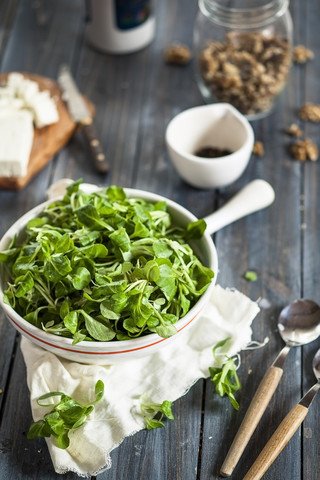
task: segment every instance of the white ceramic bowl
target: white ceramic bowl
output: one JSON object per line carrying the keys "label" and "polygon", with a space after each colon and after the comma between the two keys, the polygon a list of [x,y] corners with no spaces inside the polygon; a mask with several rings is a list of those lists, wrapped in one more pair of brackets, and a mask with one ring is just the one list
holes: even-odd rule
{"label": "white ceramic bowl", "polygon": [[[224,187],[236,181],[242,174],[247,166],[251,156],[254,140],[253,130],[247,119],[230,104],[221,103],[195,107],[184,111],[173,118],[169,123],[166,130],[166,143],[173,164],[179,174],[186,182],[195,187],[205,189]],[[212,147],[229,150],[234,153],[225,156],[214,158],[205,158],[197,156],[194,153],[205,147]]]}
{"label": "white ceramic bowl", "polygon": [[[72,346],[72,339],[63,338],[44,331],[34,326],[25,320],[3,301],[3,292],[6,288],[6,282],[3,264],[0,263],[0,304],[12,325],[24,336],[39,346],[67,359],[77,362],[91,364],[114,364],[148,355],[169,344],[178,341],[182,335],[194,322],[203,308],[208,303],[218,270],[218,265],[216,249],[209,233],[205,233],[199,241],[195,241],[192,246],[206,266],[210,267],[215,273],[212,283],[189,312],[175,324],[177,328],[177,334],[167,339],[161,337],[156,334],[150,334],[139,338],[122,341],[98,342],[84,341]],[[183,226],[197,218],[182,206],[164,197],[144,191],[131,189],[124,189],[129,197],[142,198],[151,202],[166,201],[174,222]],[[6,250],[13,237],[23,231],[28,221],[40,214],[44,207],[53,201],[51,199],[30,210],[11,226],[0,241],[0,251]]]}

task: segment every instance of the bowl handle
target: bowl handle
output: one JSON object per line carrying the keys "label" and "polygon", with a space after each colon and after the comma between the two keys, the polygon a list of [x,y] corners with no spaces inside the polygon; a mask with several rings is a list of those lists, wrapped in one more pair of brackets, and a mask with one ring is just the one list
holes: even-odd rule
{"label": "bowl handle", "polygon": [[271,185],[267,182],[261,179],[256,179],[248,184],[233,197],[222,207],[215,212],[209,215],[204,218],[207,224],[207,231],[212,234],[224,227],[243,217],[266,207],[273,203],[275,197],[275,193]]}

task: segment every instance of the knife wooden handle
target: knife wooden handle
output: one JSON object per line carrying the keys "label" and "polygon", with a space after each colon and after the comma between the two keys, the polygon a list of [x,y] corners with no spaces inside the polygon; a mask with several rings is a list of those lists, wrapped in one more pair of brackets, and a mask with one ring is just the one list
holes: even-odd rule
{"label": "knife wooden handle", "polygon": [[95,127],[93,123],[82,123],[81,129],[85,136],[87,140],[90,151],[95,168],[101,173],[106,173],[109,169],[109,165],[107,161],[106,157],[103,151],[99,140],[97,136]]}

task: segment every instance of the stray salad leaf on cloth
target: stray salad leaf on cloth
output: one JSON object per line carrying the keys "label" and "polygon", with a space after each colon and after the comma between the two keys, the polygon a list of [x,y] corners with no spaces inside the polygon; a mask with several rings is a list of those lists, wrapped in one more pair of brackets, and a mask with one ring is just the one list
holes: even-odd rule
{"label": "stray salad leaf on cloth", "polygon": [[[53,410],[46,414],[43,418],[32,424],[26,437],[30,439],[53,436],[55,444],[59,448],[64,449],[68,448],[70,443],[69,432],[74,429],[78,428],[86,422],[87,418],[92,412],[96,403],[100,401],[104,393],[104,383],[99,379],[95,386],[96,399],[85,405],[81,405],[69,396],[62,392],[50,392],[39,397],[37,401],[38,405],[45,407],[53,407]],[[49,403],[42,403],[43,400],[60,395],[60,400],[57,404]]]}
{"label": "stray salad leaf on cloth", "polygon": [[128,198],[123,188],[114,186],[92,193],[81,192],[80,180],[71,184],[63,198],[47,206],[40,216],[29,221],[23,242],[14,239],[11,246],[0,254],[0,261],[5,263],[9,271],[10,281],[5,293],[5,300],[19,314],[29,322],[47,332],[73,339],[73,345],[83,340],[99,341],[124,340],[155,332],[162,337],[170,337],[176,333],[175,323],[188,312],[211,283],[214,272],[202,264],[188,243],[189,239],[201,237],[206,227],[204,220],[193,221],[185,228],[174,225],[165,202],[152,203],[138,198]]}
{"label": "stray salad leaf on cloth", "polygon": [[[211,381],[215,384],[216,392],[222,397],[225,395],[227,395],[233,407],[237,410],[239,409],[239,405],[234,395],[241,387],[240,381],[236,371],[238,367],[235,362],[235,358],[224,355],[224,360],[221,366],[217,367],[209,367]],[[229,337],[221,341],[216,344],[213,349],[213,355],[215,363],[220,363],[217,358],[217,350],[225,345],[230,339]]]}
{"label": "stray salad leaf on cloth", "polygon": [[[149,401],[145,398],[145,395],[142,395],[140,401],[141,399],[140,407],[141,413],[146,422],[147,429],[149,430],[165,426],[162,420],[164,416],[172,420],[175,418],[172,412],[172,402],[168,400],[165,400],[161,403],[157,403]],[[155,418],[156,414],[160,414],[160,418]]]}

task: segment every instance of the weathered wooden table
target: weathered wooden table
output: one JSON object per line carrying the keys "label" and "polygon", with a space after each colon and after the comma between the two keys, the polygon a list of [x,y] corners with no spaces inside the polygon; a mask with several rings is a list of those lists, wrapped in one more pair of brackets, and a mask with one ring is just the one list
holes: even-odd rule
{"label": "weathered wooden table", "polygon": [[[97,128],[111,165],[110,172],[103,177],[94,171],[81,135],[76,135],[28,185],[20,191],[0,190],[0,236],[22,214],[44,200],[46,187],[62,177],[82,178],[87,182],[103,185],[113,184],[150,190],[174,199],[200,217],[209,214],[253,178],[263,178],[271,183],[276,193],[275,203],[270,207],[226,227],[214,236],[220,262],[219,285],[237,288],[252,299],[265,298],[270,306],[262,310],[253,325],[253,338],[260,341],[269,336],[270,341],[261,349],[242,352],[239,374],[243,386],[239,394],[240,410],[236,412],[226,398],[218,398],[211,381],[198,381],[185,396],[174,403],[175,422],[167,422],[164,428],[149,432],[145,430],[125,440],[112,454],[113,468],[98,476],[98,480],[108,479],[153,480],[205,480],[218,478],[220,466],[259,382],[283,344],[276,327],[278,314],[283,306],[296,298],[303,297],[320,301],[319,279],[320,263],[320,225],[319,162],[295,162],[288,152],[289,137],[284,134],[284,128],[295,122],[301,125],[304,135],[319,144],[319,124],[298,121],[297,110],[305,102],[320,103],[320,38],[319,34],[320,4],[313,0],[292,0],[290,8],[294,23],[294,44],[304,44],[315,52],[315,59],[306,64],[293,67],[288,85],[271,116],[253,123],[256,139],[264,142],[264,157],[253,157],[246,171],[236,183],[225,189],[205,191],[192,188],[183,182],[172,167],[164,144],[164,133],[168,121],[181,110],[203,103],[195,83],[192,62],[186,67],[169,66],[163,59],[164,48],[175,41],[192,45],[192,28],[197,6],[195,0],[158,1],[156,38],[150,46],[134,54],[117,56],[99,53],[88,46],[85,33],[85,2],[80,0],[56,1],[1,0],[0,5],[0,72],[22,71],[55,78],[61,62],[70,65],[83,92],[95,104]],[[45,441],[27,441],[26,433],[32,420],[24,364],[19,346],[20,338],[1,313],[0,318],[0,479],[58,479],[53,469]],[[283,379],[232,478],[241,479],[283,417],[314,382],[311,363],[319,341],[305,347],[292,349],[286,362]],[[320,480],[319,398],[316,398],[302,426],[265,476],[265,480]],[[258,272],[258,281],[250,283],[242,277],[249,268]],[[76,475],[69,473],[64,478],[73,479]]]}

